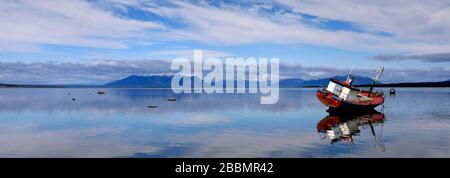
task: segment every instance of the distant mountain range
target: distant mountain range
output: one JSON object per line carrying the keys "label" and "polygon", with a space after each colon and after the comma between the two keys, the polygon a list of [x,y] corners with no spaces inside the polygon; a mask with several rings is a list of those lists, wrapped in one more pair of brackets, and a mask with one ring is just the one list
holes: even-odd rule
{"label": "distant mountain range", "polygon": [[[106,87],[123,88],[125,87],[130,88],[170,88],[171,84],[172,76],[139,76],[133,75],[122,79],[105,84]],[[279,82],[281,88],[292,88],[310,86],[324,86],[328,84],[330,78],[326,78],[314,80],[304,80],[296,78],[291,78],[289,79],[284,79]],[[354,76],[354,85],[368,85],[372,83],[372,79],[367,77],[359,76]],[[348,76],[335,76],[334,78],[341,80],[345,80]],[[248,85],[248,80],[244,82]],[[225,86],[225,81],[223,81],[223,82]]]}
{"label": "distant mountain range", "polygon": [[105,84],[104,86],[109,87],[117,87],[142,88],[170,88],[171,84],[172,76],[168,76],[164,75],[160,76],[140,76],[132,75],[125,78]]}
{"label": "distant mountain range", "polygon": [[[293,78],[280,80],[280,87],[285,88],[305,87],[310,86],[324,86],[328,85],[330,79],[332,78],[336,78],[336,79],[345,81],[347,78],[347,76],[336,76],[329,78],[325,78],[313,80],[304,80],[297,78]],[[353,85],[371,85],[373,80],[371,78],[362,76],[354,76]],[[379,82],[377,82],[377,84],[382,84]]]}
{"label": "distant mountain range", "polygon": [[[118,80],[102,85],[26,85],[4,84],[0,84],[0,87],[16,87],[39,88],[64,88],[68,87],[75,88],[86,88],[90,87],[95,88],[170,88],[171,84],[172,76],[164,75],[142,76],[132,75],[119,80]],[[280,88],[288,88],[309,87],[313,87],[326,86],[331,78],[325,78],[313,80],[305,80],[298,78],[289,78],[280,80]],[[385,84],[377,82],[376,85],[378,87],[450,87],[450,80],[439,82],[428,82],[406,83],[395,83]],[[353,84],[357,86],[368,86],[372,84],[372,79],[368,77],[360,76],[354,76],[354,80]],[[341,80],[345,80],[348,76],[334,76],[334,78]],[[248,85],[248,81],[245,81],[246,85]],[[225,81],[223,81],[224,85],[225,87]],[[234,81],[236,85],[237,81]]]}

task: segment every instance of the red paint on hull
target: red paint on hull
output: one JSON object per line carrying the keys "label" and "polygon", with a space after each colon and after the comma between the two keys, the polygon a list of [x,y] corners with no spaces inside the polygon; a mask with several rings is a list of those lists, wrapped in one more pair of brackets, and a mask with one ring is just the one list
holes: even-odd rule
{"label": "red paint on hull", "polygon": [[327,106],[331,108],[340,109],[372,109],[384,103],[384,98],[382,93],[373,93],[369,96],[367,91],[361,91],[360,95],[365,96],[370,98],[370,100],[356,100],[351,102],[349,101],[345,101],[339,98],[333,94],[323,89],[324,90],[319,90],[315,93],[320,102]]}
{"label": "red paint on hull", "polygon": [[329,107],[336,108],[340,106],[341,102],[333,98],[333,94],[327,92],[323,92],[319,90],[318,90],[316,94],[317,98],[325,105]]}

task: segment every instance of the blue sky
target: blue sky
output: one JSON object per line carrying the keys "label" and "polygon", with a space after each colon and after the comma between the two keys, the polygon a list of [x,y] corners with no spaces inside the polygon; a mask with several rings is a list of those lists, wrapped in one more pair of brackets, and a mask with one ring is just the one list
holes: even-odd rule
{"label": "blue sky", "polygon": [[[389,72],[383,79],[388,82],[411,81],[437,81],[450,79],[450,3],[442,1],[430,1],[425,2],[412,0],[364,2],[354,0],[340,1],[310,0],[238,1],[177,1],[123,0],[86,1],[80,0],[44,1],[4,0],[0,4],[0,83],[64,83],[95,84],[137,73],[142,75],[167,74],[162,71],[143,70],[134,68],[137,64],[158,65],[163,64],[162,60],[169,60],[179,57],[190,57],[193,53],[193,49],[203,49],[208,57],[279,57],[289,71],[296,69],[303,70],[283,77],[297,77],[307,79],[340,75],[354,67],[364,75],[373,75],[369,71],[383,64]],[[119,70],[114,65],[128,64],[129,69]],[[86,70],[67,68],[72,65],[86,68]],[[69,72],[73,75],[64,75],[56,71]],[[321,75],[308,75],[315,70]]]}

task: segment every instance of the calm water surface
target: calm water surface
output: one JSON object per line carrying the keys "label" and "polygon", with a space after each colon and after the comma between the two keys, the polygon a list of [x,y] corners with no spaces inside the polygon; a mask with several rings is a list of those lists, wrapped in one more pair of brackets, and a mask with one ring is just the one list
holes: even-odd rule
{"label": "calm water surface", "polygon": [[[345,118],[328,114],[325,107],[315,99],[315,89],[281,89],[279,101],[276,105],[259,105],[259,95],[253,94],[188,94],[176,95],[170,90],[124,89],[105,89],[106,95],[96,95],[97,89],[22,89],[0,88],[0,157],[450,157],[450,88],[435,89],[413,88],[397,89],[397,96],[387,96],[384,106],[376,108],[380,113]],[[168,98],[177,98],[176,102],[165,101]],[[155,104],[158,108],[147,108]],[[346,131],[351,133],[350,137]]]}

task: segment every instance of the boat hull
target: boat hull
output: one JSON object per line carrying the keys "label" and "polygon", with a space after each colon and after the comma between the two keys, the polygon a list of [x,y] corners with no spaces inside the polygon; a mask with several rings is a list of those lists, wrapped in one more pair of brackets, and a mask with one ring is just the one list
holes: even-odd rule
{"label": "boat hull", "polygon": [[[335,95],[325,90],[317,90],[316,94],[318,99],[322,103],[326,106],[330,107],[330,110],[371,110],[380,105],[384,102],[384,97],[377,94],[374,94],[374,96],[370,96],[371,100],[370,101],[360,102],[353,102],[355,103],[345,101],[341,99]],[[369,92],[362,92],[362,94],[367,96]]]}

